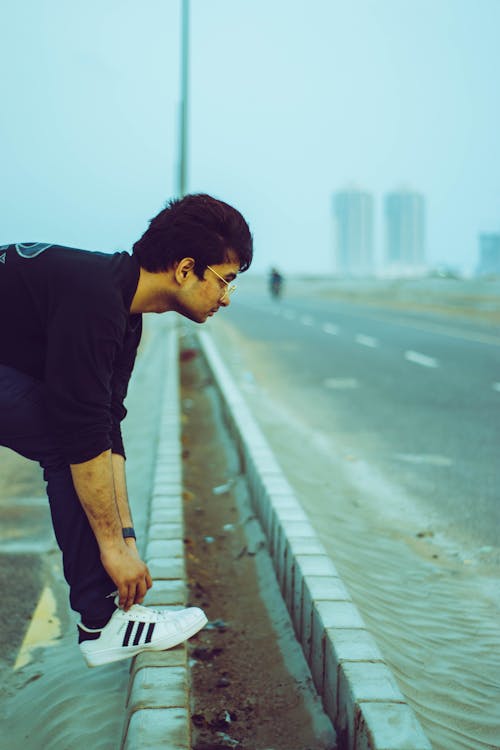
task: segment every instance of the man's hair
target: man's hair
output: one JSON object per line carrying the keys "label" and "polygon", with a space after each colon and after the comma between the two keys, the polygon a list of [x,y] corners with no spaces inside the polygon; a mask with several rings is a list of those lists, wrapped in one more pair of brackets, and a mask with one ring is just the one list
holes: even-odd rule
{"label": "man's hair", "polygon": [[253,254],[253,241],[248,224],[239,211],[229,205],[206,194],[192,194],[179,199],[171,200],[163,210],[151,220],[148,228],[140,239],[133,245],[133,252],[142,268],[151,272],[163,271],[173,267],[175,263],[188,256],[195,260],[194,272],[201,278],[207,266],[228,262],[231,250],[237,256],[241,271],[247,270],[251,263]]}

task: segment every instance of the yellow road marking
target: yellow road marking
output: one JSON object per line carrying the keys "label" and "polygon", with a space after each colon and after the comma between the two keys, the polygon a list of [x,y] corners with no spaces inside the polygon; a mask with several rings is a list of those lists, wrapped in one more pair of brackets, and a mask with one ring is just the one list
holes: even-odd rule
{"label": "yellow road marking", "polygon": [[30,662],[33,650],[37,648],[55,645],[55,641],[59,638],[61,633],[60,622],[56,615],[56,602],[52,591],[49,587],[45,587],[41,595],[22,644],[19,650],[16,661],[14,665],[14,670],[19,669]]}

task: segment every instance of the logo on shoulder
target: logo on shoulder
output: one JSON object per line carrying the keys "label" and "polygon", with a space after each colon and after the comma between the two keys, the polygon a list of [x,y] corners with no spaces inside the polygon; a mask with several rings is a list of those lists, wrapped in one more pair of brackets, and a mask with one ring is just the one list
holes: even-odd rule
{"label": "logo on shoulder", "polygon": [[27,259],[35,257],[41,254],[45,250],[50,247],[51,247],[51,243],[19,243],[15,245],[17,254],[21,257]]}
{"label": "logo on shoulder", "polygon": [[4,265],[5,265],[6,261],[6,252],[0,252],[0,263]]}

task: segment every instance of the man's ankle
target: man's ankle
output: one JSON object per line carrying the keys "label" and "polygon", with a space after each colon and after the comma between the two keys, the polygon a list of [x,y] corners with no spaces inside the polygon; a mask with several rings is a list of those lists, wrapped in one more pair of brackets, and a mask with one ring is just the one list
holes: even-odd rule
{"label": "man's ankle", "polygon": [[106,626],[110,619],[111,615],[105,618],[87,619],[83,620],[77,625],[78,631],[78,642],[81,643],[87,640],[95,640],[99,638],[104,627]]}
{"label": "man's ankle", "polygon": [[99,618],[82,618],[81,623],[86,629],[91,630],[100,630],[107,625],[113,613],[112,612],[107,616]]}

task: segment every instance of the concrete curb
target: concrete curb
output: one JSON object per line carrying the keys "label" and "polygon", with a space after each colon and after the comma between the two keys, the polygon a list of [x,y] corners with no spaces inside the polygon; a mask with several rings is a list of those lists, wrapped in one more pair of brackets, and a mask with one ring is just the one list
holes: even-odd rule
{"label": "concrete curb", "polygon": [[414,713],[407,703],[336,570],[280,468],[264,436],[252,416],[207,332],[197,332],[198,338],[220,394],[226,421],[239,451],[254,508],[266,535],[277,578],[298,638],[310,667],[314,683],[337,733],[339,744],[349,750],[433,750]]}
{"label": "concrete curb", "polygon": [[[184,537],[182,487],[182,469],[179,395],[178,331],[174,326],[168,330],[164,390],[147,536],[147,543],[144,557],[154,580],[154,586],[148,595],[148,604],[161,609],[179,609],[186,605],[186,577],[184,559]],[[164,747],[173,750],[185,750],[191,747],[190,738],[189,675],[187,663],[187,646],[183,644],[175,648],[162,652],[140,654],[132,660],[121,749],[126,750],[157,750]]]}

